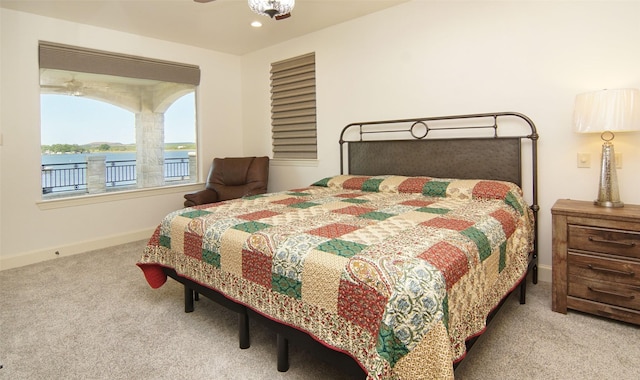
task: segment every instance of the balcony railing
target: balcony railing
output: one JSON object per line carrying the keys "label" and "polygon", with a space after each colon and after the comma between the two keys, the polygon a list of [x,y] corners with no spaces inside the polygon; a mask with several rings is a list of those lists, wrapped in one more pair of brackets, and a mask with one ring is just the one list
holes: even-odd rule
{"label": "balcony railing", "polygon": [[[42,165],[41,173],[43,194],[58,193],[82,190],[86,190],[88,185],[87,180],[87,162]],[[105,162],[105,183],[107,188],[111,188],[135,185],[137,179],[136,172],[136,160],[116,160]],[[189,158],[166,158],[164,161],[164,175],[165,181],[176,181],[185,180],[190,178],[190,171]]]}

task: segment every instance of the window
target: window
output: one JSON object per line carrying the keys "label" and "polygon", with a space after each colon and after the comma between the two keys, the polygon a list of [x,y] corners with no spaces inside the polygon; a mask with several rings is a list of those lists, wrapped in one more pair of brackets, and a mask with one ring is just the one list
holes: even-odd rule
{"label": "window", "polygon": [[295,159],[317,159],[316,108],[315,61],[315,53],[310,53],[301,56],[273,63],[271,67],[271,98],[273,153],[274,158]]}
{"label": "window", "polygon": [[156,187],[196,181],[196,119],[195,92],[200,76],[199,68],[194,66],[73,47],[45,42],[39,44],[40,59],[42,178],[43,199],[114,191]]}

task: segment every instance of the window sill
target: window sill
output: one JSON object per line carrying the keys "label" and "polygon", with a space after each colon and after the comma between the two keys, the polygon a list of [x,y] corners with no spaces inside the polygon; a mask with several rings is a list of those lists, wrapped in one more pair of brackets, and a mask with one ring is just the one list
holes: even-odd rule
{"label": "window sill", "polygon": [[281,159],[271,159],[271,165],[276,166],[290,166],[311,167],[317,167],[319,160],[315,159],[285,159],[279,158]]}
{"label": "window sill", "polygon": [[85,195],[79,196],[37,201],[36,204],[40,210],[46,210],[70,207],[89,205],[99,203],[110,202],[133,199],[144,197],[172,194],[182,194],[194,191],[198,191],[204,189],[204,183],[167,186],[157,188],[126,190],[108,193]]}

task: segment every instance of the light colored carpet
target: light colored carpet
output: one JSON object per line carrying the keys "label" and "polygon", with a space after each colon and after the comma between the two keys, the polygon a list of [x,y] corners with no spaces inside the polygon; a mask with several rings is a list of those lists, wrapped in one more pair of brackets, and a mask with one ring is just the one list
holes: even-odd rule
{"label": "light colored carpet", "polygon": [[[0,379],[332,379],[346,378],[329,364],[320,361],[305,347],[290,346],[290,370],[284,374],[276,371],[276,335],[258,323],[251,322],[251,348],[244,350],[238,348],[237,315],[203,297],[192,314],[183,313],[183,290],[181,285],[171,279],[160,289],[152,290],[135,264],[146,242],[141,241],[0,272]],[[518,304],[517,294],[510,296],[505,305],[456,371],[456,379],[637,379],[640,367],[640,328],[575,312],[564,315],[550,311],[550,283],[529,286],[526,306]]]}

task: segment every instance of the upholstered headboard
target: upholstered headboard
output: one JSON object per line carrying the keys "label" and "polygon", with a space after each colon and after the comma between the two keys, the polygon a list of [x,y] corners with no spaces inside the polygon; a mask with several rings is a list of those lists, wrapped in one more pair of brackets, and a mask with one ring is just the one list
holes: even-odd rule
{"label": "upholstered headboard", "polygon": [[522,185],[521,172],[520,139],[516,138],[492,139],[482,138],[470,139],[403,140],[395,141],[365,141],[353,142],[349,144],[348,167],[349,174],[370,175],[379,175],[390,174],[410,176],[426,176],[440,178],[481,179],[490,179],[507,181]]}

